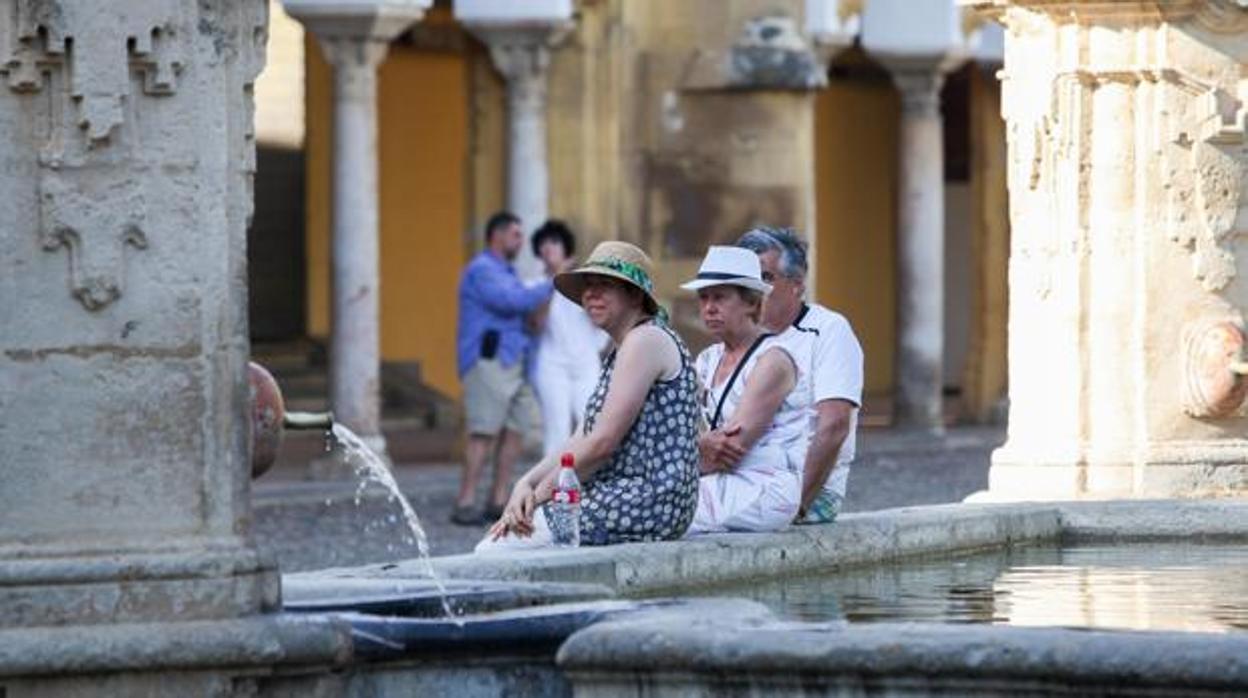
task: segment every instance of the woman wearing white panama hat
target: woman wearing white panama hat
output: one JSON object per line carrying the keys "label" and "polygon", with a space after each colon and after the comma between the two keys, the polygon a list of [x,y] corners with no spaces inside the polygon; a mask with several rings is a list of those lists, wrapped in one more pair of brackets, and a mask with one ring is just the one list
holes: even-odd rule
{"label": "woman wearing white panama hat", "polygon": [[663,312],[654,297],[650,259],[639,248],[624,242],[605,242],[598,245],[582,267],[555,277],[556,290],[583,307],[593,323],[609,334],[616,348],[607,358],[596,389],[587,406],[583,429],[518,480],[503,515],[477,547],[477,552],[546,546],[552,544],[551,525],[542,505],[550,499],[561,453],[571,453],[583,486],[580,523],[581,545],[601,545],[621,542],[677,539],[684,534],[693,517],[697,499],[698,473],[696,380],[691,357],[681,338],[662,320]]}
{"label": "woman wearing white panama hat", "polygon": [[[703,323],[718,342],[702,352],[695,363],[702,395],[701,405],[708,430],[700,439],[702,457],[697,510],[688,534],[722,531],[767,531],[786,527],[797,513],[801,495],[801,459],[794,456],[805,442],[807,418],[804,406],[792,396],[798,376],[793,354],[780,340],[764,332],[759,323],[763,298],[772,289],[762,278],[758,256],[749,250],[733,247],[711,246],[696,277],[681,287],[698,293]],[[734,464],[716,454],[732,452]]]}

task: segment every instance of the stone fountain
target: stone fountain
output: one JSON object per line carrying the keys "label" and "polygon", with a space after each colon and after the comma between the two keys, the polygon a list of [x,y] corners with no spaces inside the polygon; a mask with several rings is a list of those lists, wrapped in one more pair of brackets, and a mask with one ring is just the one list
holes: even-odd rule
{"label": "stone fountain", "polygon": [[264,63],[268,3],[182,0],[3,0],[0,5],[0,131],[4,184],[0,189],[0,327],[0,636],[0,695],[267,695],[290,689],[299,676],[346,658],[350,646],[345,627],[322,616],[281,617],[277,569],[259,554],[250,535],[245,231],[252,211],[254,156],[252,86]]}
{"label": "stone fountain", "polygon": [[[391,660],[419,647],[456,645],[461,663],[479,660],[481,643],[497,643],[500,632],[526,638],[544,632],[544,672],[552,672],[553,644],[605,612],[592,604],[560,613],[466,623],[436,617],[400,623],[357,611],[384,608],[393,616],[431,605],[440,617],[444,595],[427,580],[366,590],[366,604],[326,600],[325,585],[294,587],[295,600],[285,611],[277,566],[258,551],[251,534],[250,479],[275,456],[282,426],[325,426],[324,420],[282,420],[280,395],[270,380],[249,385],[245,232],[252,212],[252,179],[255,170],[252,87],[264,64],[268,0],[0,0],[0,177],[0,328],[0,599],[0,698],[35,696],[325,696],[386,694],[360,662],[381,653]],[[456,608],[479,611],[602,597],[603,590],[535,585],[456,583]],[[398,16],[414,21],[427,0],[309,2],[304,7],[334,15],[380,12],[396,32]],[[369,33],[363,23],[343,22],[344,31]],[[361,599],[357,584],[346,595]]]}
{"label": "stone fountain", "polygon": [[[0,0],[0,178],[0,667],[0,696],[366,696],[473,689],[479,695],[568,693],[568,675],[584,695],[637,694],[659,665],[697,679],[804,691],[878,673],[879,652],[916,639],[913,627],[897,635],[775,625],[753,606],[701,606],[687,614],[603,627],[563,642],[582,627],[641,606],[619,601],[515,611],[513,607],[821,569],[827,566],[1095,532],[1245,540],[1243,503],[964,507],[847,517],[834,527],[757,537],[540,553],[518,561],[443,560],[435,567],[496,613],[461,624],[411,616],[413,607],[432,608],[424,575],[404,563],[291,580],[289,612],[283,612],[278,573],[250,538],[250,445],[245,247],[254,165],[251,88],[263,65],[267,2],[258,0]],[[1010,31],[1006,78],[1014,214],[1019,224],[1053,219],[1015,242],[1011,440],[994,465],[992,490],[1003,497],[1180,494],[1243,490],[1245,393],[1240,381],[1244,291],[1236,247],[1244,216],[1244,42],[1248,19],[1242,0],[1159,3],[972,0],[1002,17]],[[1173,658],[1159,677],[1110,656],[1060,669],[1114,685],[1143,676],[1164,686],[1190,685],[1193,674],[1231,695],[1248,686],[1242,638],[1188,640],[1145,638]],[[763,646],[704,656],[686,632],[706,619]],[[1026,362],[1026,340],[1069,338],[1056,374]],[[947,662],[953,679],[984,676],[982,647],[1000,638],[986,637]],[[1051,650],[1070,638],[1045,635],[1006,654],[1037,646],[1042,680],[1055,676]],[[928,671],[949,637],[931,633],[912,661]],[[790,644],[799,631],[842,665],[811,661],[810,642]],[[673,696],[698,684],[693,679],[663,687]],[[352,2],[311,0],[329,10]]]}

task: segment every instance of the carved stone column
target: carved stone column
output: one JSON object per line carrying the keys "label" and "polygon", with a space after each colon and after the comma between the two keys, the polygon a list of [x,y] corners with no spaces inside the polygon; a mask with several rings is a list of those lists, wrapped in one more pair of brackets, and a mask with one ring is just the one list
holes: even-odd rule
{"label": "carved stone column", "polygon": [[[494,65],[506,80],[508,115],[507,208],[522,219],[522,225],[529,234],[548,218],[549,174],[546,133],[547,117],[547,80],[551,51],[570,29],[570,22],[546,23],[468,25],[469,29],[488,45]],[[542,265],[526,244],[514,263],[521,278],[534,278],[542,274]]]}
{"label": "carved stone column", "polygon": [[245,232],[251,212],[251,179],[254,172],[251,87],[263,64],[267,6],[262,0],[207,4],[186,0],[120,2],[0,0],[0,163],[0,328],[0,623],[0,627],[229,618],[272,609],[278,602],[278,577],[258,556],[249,537],[247,326]]}
{"label": "carved stone column", "polygon": [[334,67],[334,116],[332,236],[333,295],[330,358],[330,404],[336,420],[356,433],[378,454],[385,456],[385,441],[381,429],[380,373],[379,207],[377,137],[377,68],[385,57],[390,41],[424,14],[419,3],[346,2],[329,5],[311,0],[287,0],[287,11],[317,36],[326,59]]}
{"label": "carved stone column", "polygon": [[898,330],[897,385],[895,396],[895,424],[900,427],[942,431],[942,375],[944,332],[944,169],[940,94],[944,74],[935,66],[906,66],[892,70],[894,81],[901,95],[902,108],[899,149],[898,236]]}
{"label": "carved stone column", "polygon": [[1248,414],[1242,404],[1248,385],[1233,371],[1243,345],[1244,308],[1248,303],[1248,257],[1240,250],[1248,224],[1248,157],[1244,138],[1248,84],[1248,10],[1234,0],[1158,3],[999,1],[977,3],[1000,18],[1007,28],[1002,111],[1007,123],[1012,246],[1010,277],[1009,389],[1011,406],[1008,442],[994,456],[988,496],[996,499],[1194,495],[1248,491]]}
{"label": "carved stone column", "polygon": [[978,41],[978,30],[963,21],[962,10],[951,0],[871,0],[863,9],[862,45],[889,70],[900,93],[902,105],[899,149],[898,234],[898,330],[894,422],[898,427],[943,432],[944,268],[944,162],[940,93],[945,73],[967,60],[971,46]]}
{"label": "carved stone column", "polygon": [[324,665],[340,657],[350,641],[323,617],[288,621],[279,616],[279,581],[274,566],[260,557],[251,538],[246,250],[255,168],[251,88],[263,65],[267,16],[266,1],[204,2],[193,0],[0,0],[0,321],[0,648],[0,695],[258,695],[260,676],[272,676],[274,664]]}

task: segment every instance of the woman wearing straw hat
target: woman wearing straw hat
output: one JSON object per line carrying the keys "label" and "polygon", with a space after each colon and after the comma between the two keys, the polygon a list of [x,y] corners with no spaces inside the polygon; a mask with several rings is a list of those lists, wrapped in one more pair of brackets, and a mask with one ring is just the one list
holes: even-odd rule
{"label": "woman wearing straw hat", "polygon": [[[709,431],[700,439],[704,449],[697,510],[689,534],[722,531],[768,531],[786,527],[798,511],[801,495],[801,469],[809,419],[804,405],[793,395],[798,376],[794,355],[784,343],[763,331],[759,323],[763,299],[772,288],[762,280],[758,255],[744,248],[711,246],[695,279],[681,286],[698,293],[702,320],[710,334],[719,341],[699,354],[696,367],[701,387],[702,409]],[[735,464],[714,460],[714,453],[732,450],[739,458]]]}
{"label": "woman wearing straw hat", "polygon": [[570,452],[583,485],[580,527],[581,545],[601,545],[634,541],[670,540],[682,537],[694,516],[698,484],[696,380],[692,360],[682,340],[662,319],[662,312],[654,297],[650,259],[639,248],[624,242],[605,242],[597,246],[583,266],[555,277],[556,290],[585,309],[592,322],[610,336],[615,348],[607,358],[588,406],[582,432],[519,478],[503,515],[477,547],[477,552],[549,545],[553,537],[543,504],[550,500],[561,454]]}

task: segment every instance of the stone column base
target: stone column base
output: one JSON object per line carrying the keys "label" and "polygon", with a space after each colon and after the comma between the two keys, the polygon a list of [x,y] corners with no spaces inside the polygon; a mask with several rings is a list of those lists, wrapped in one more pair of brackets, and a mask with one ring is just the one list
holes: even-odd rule
{"label": "stone column base", "polygon": [[216,618],[242,617],[275,610],[280,606],[280,581],[274,564],[249,548],[205,546],[155,552],[40,550],[37,557],[21,550],[0,551],[0,627],[88,626],[100,623],[143,623],[164,620],[191,621]]}
{"label": "stone column base", "polygon": [[1165,442],[1151,444],[1136,461],[1099,462],[1067,454],[1032,454],[1008,444],[993,453],[988,489],[971,495],[965,502],[1047,501],[1134,498],[1190,498],[1248,496],[1248,440],[1236,440]]}
{"label": "stone column base", "polygon": [[339,681],[328,672],[349,660],[351,644],[349,625],[326,616],[304,615],[274,615],[226,621],[176,622],[0,630],[0,694],[12,696],[55,696],[62,698],[97,696],[191,697],[268,697],[338,695],[342,693],[321,690],[320,683]]}

